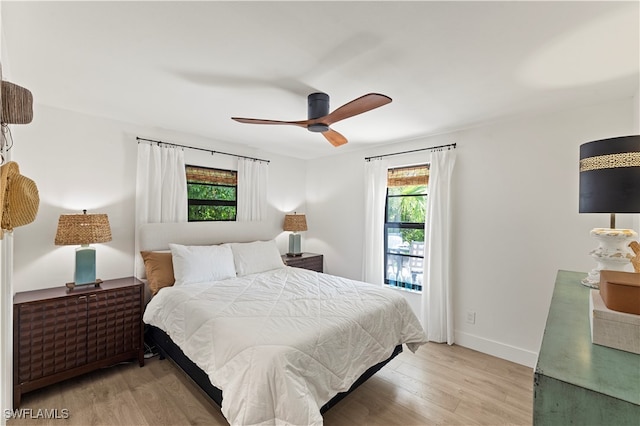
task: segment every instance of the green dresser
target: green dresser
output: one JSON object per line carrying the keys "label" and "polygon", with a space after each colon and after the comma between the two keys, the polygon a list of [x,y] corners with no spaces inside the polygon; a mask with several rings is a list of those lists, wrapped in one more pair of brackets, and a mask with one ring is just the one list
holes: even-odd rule
{"label": "green dresser", "polygon": [[534,376],[534,398],[533,425],[640,425],[640,355],[597,345],[591,343],[589,315],[589,305],[590,289],[580,284],[580,280],[585,277],[585,273],[558,271],[557,278]]}

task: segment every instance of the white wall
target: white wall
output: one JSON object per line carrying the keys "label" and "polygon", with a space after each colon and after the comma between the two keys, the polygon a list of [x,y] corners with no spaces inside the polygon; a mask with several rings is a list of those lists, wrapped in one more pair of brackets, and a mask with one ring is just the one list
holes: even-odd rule
{"label": "white wall", "polygon": [[[18,162],[22,173],[36,181],[40,195],[40,208],[35,222],[14,231],[15,250],[14,259],[14,292],[57,286],[73,280],[75,246],[54,246],[54,240],[59,214],[80,211],[108,213],[113,238],[111,242],[97,245],[97,277],[105,279],[134,275],[134,228],[136,163],[137,149],[136,136],[201,147],[271,160],[269,168],[270,178],[268,201],[271,207],[265,225],[277,232],[281,229],[284,213],[296,209],[303,212],[305,195],[304,164],[297,160],[208,140],[191,135],[182,135],[158,129],[145,129],[134,125],[35,104],[33,122],[25,126],[12,126],[14,142],[13,159]],[[185,157],[188,163],[236,169],[236,158],[186,150]],[[281,234],[277,239],[282,252],[286,252],[286,234]]]}
{"label": "white wall", "polygon": [[[578,173],[579,145],[592,140],[629,134],[633,131],[632,100],[628,99],[576,110],[511,120],[388,147],[341,155],[310,161],[307,173],[307,203],[309,228],[305,241],[308,250],[325,253],[327,272],[356,279],[361,279],[363,220],[364,215],[363,180],[364,156],[457,142],[457,159],[453,182],[454,276],[455,337],[457,343],[524,364],[533,366],[542,336],[557,269],[586,271],[596,266],[587,254],[597,244],[588,236],[591,228],[608,226],[607,215],[578,215]],[[633,227],[633,218],[619,214],[618,227]],[[465,323],[468,310],[477,312],[475,326]],[[415,309],[420,305],[416,295],[402,291]]]}

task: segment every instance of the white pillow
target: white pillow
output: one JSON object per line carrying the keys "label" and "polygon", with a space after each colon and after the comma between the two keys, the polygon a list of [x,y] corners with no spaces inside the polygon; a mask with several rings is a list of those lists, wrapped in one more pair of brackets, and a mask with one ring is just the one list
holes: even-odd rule
{"label": "white pillow", "polygon": [[233,256],[237,275],[240,276],[262,272],[285,267],[274,239],[269,241],[259,241],[248,243],[232,243],[228,244],[233,252]]}
{"label": "white pillow", "polygon": [[222,280],[236,276],[232,250],[228,247],[215,245],[207,246],[187,246],[176,244],[168,244],[171,250],[175,281],[175,286],[185,285],[202,282],[208,282]]}

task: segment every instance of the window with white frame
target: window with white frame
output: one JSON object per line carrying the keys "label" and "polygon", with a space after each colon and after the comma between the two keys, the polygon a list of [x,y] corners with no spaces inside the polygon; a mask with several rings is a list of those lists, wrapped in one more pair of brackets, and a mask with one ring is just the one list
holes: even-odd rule
{"label": "window with white frame", "polygon": [[385,285],[416,291],[421,291],[423,282],[425,251],[425,233],[426,205],[428,190],[429,164],[389,169],[387,173],[387,191],[385,212],[384,243]]}

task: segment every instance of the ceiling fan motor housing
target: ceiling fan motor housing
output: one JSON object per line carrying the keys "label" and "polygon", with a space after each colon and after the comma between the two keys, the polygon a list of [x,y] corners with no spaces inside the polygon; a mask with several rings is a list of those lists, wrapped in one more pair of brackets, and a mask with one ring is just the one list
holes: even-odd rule
{"label": "ceiling fan motor housing", "polygon": [[[318,92],[308,95],[308,118],[309,120],[323,117],[329,114],[329,94]],[[329,126],[321,123],[311,124],[306,128],[310,131],[315,132],[326,132],[329,128]]]}

